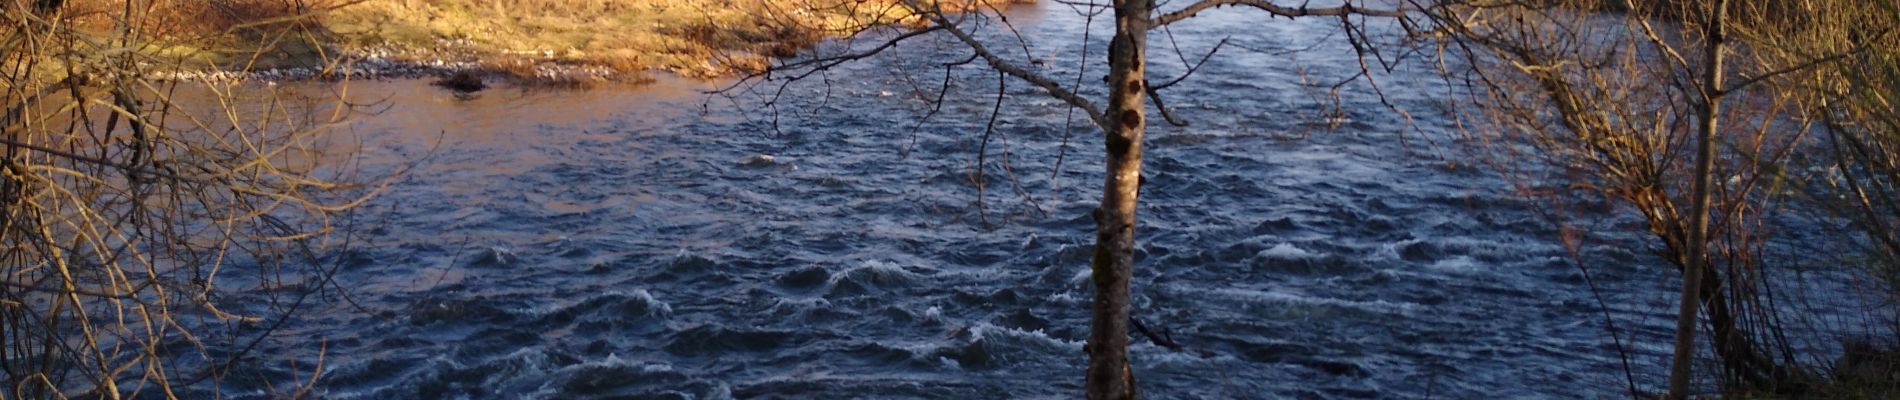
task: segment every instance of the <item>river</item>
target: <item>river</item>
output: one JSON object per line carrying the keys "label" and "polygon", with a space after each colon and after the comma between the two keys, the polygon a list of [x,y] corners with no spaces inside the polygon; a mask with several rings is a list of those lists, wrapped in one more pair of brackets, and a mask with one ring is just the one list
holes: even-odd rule
{"label": "river", "polygon": [[[352,82],[351,96],[387,100],[388,109],[346,125],[370,175],[409,161],[416,167],[359,212],[360,240],[337,279],[364,310],[338,301],[308,313],[283,333],[300,341],[284,354],[326,349],[321,393],[330,398],[1074,398],[1082,386],[1089,286],[1086,273],[1102,164],[1099,138],[1078,126],[1064,147],[1066,107],[1018,80],[1010,83],[989,145],[981,145],[997,84],[995,73],[973,65],[957,68],[942,111],[915,130],[943,76],[942,64],[968,55],[934,35],[880,57],[849,63],[787,89],[773,118],[761,98],[708,96],[702,92],[729,84],[662,77],[656,84],[582,91],[495,89],[462,99],[418,81]],[[1137,338],[1131,352],[1142,393],[1154,398],[1614,398],[1625,389],[1623,367],[1590,284],[1611,304],[1640,383],[1660,384],[1673,315],[1674,273],[1653,255],[1639,225],[1615,217],[1579,227],[1592,234],[1575,259],[1558,234],[1504,179],[1461,158],[1447,112],[1447,85],[1430,63],[1410,62],[1375,76],[1390,109],[1364,81],[1342,87],[1336,115],[1324,85],[1353,74],[1359,64],[1333,19],[1288,20],[1235,12],[1208,14],[1153,40],[1154,74],[1170,78],[1183,71],[1168,43],[1179,42],[1191,60],[1229,34],[1232,42],[1191,79],[1165,92],[1188,127],[1156,124],[1149,136],[1133,314],[1189,348],[1180,353]],[[986,29],[1013,59],[1041,59],[1040,70],[1071,83],[1085,19],[1057,1],[1012,8],[1009,21],[1028,39],[1026,50]],[[233,379],[225,388],[241,396],[302,378],[281,355],[261,361],[257,378]],[[1095,20],[1088,58],[1101,59],[1108,24]],[[981,147],[987,150],[982,206],[971,178]],[[1091,61],[1084,83],[1099,83],[1100,61]]]}

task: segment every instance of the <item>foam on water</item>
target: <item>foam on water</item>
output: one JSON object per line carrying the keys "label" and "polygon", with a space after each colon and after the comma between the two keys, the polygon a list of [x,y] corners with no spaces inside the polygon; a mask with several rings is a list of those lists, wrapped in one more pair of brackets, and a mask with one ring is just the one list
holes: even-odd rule
{"label": "foam on water", "polygon": [[1266,250],[1261,251],[1258,255],[1264,257],[1287,259],[1299,259],[1315,257],[1317,254],[1302,249],[1297,246],[1290,243],[1280,243]]}
{"label": "foam on water", "polygon": [[1269,291],[1238,289],[1217,289],[1201,293],[1208,296],[1245,302],[1260,303],[1294,307],[1320,307],[1349,309],[1376,313],[1397,314],[1411,313],[1420,308],[1417,304],[1379,300],[1363,301],[1304,295],[1279,291]]}

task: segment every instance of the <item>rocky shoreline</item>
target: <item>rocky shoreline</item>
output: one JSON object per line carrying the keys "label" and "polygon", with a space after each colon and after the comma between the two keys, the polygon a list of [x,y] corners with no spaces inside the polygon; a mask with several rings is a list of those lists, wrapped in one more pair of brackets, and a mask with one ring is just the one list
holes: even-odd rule
{"label": "rocky shoreline", "polygon": [[366,51],[338,51],[341,55],[331,66],[312,66],[264,69],[250,71],[206,70],[162,71],[148,75],[155,80],[227,83],[254,82],[332,81],[362,79],[410,79],[443,78],[467,73],[490,80],[537,86],[583,86],[607,82],[641,82],[651,79],[643,73],[621,71],[603,66],[543,62],[515,68],[504,68],[493,63],[465,56],[423,55],[392,49],[375,49]]}

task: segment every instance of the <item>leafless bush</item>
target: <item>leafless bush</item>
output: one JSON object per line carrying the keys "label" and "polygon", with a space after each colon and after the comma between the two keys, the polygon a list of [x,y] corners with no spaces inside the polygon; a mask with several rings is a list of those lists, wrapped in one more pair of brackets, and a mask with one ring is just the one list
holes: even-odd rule
{"label": "leafless bush", "polygon": [[[1800,165],[1820,150],[1816,138],[1840,130],[1816,129],[1824,108],[1814,88],[1840,85],[1842,78],[1834,72],[1890,40],[1891,18],[1860,25],[1845,22],[1847,14],[1868,17],[1875,5],[1821,0],[1790,2],[1736,1],[1555,1],[1533,2],[1464,2],[1434,10],[1434,18],[1456,30],[1450,53],[1474,68],[1452,75],[1473,88],[1471,102],[1480,106],[1460,115],[1480,157],[1559,209],[1577,209],[1574,199],[1609,198],[1641,218],[1659,243],[1658,253],[1685,275],[1681,335],[1707,325],[1725,391],[1799,394],[1814,383],[1824,365],[1787,339],[1794,316],[1775,286],[1801,261],[1765,257],[1776,232],[1791,228],[1777,214],[1789,207],[1791,189],[1816,178]],[[1695,336],[1680,336],[1670,395],[1685,397],[1687,357],[1694,354]]]}
{"label": "leafless bush", "polygon": [[[1866,236],[1869,247],[1865,262],[1884,278],[1890,304],[1900,304],[1900,255],[1900,103],[1900,53],[1895,50],[1896,43],[1881,43],[1870,47],[1868,52],[1806,81],[1817,95],[1818,115],[1828,128],[1825,143],[1831,157],[1833,173],[1812,199],[1818,204],[1829,206],[1852,221],[1855,228]],[[1865,40],[1865,31],[1842,30],[1833,32],[1837,41]],[[1884,19],[1875,14],[1875,21],[1900,21],[1900,11],[1890,6],[1876,11],[1886,13]]]}
{"label": "leafless bush", "polygon": [[[323,106],[282,95],[270,87],[212,83],[186,84],[149,79],[156,70],[177,63],[160,55],[164,49],[195,46],[202,36],[184,38],[155,34],[144,29],[167,2],[128,0],[118,8],[63,8],[60,1],[7,0],[5,6],[4,60],[0,60],[0,104],[5,104],[0,165],[0,244],[0,374],[0,397],[25,398],[105,397],[178,397],[221,380],[248,361],[249,353],[325,286],[330,271],[317,262],[345,225],[338,219],[375,190],[349,183],[349,171],[332,163],[348,156],[322,138],[323,131],[349,113],[344,105]],[[110,19],[110,30],[80,21]]]}

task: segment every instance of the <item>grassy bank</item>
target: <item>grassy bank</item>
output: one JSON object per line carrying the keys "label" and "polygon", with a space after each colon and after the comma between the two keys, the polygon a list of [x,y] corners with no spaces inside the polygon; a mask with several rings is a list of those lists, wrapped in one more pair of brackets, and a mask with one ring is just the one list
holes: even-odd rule
{"label": "grassy bank", "polygon": [[[787,57],[826,38],[853,35],[868,26],[896,23],[909,14],[894,0],[217,0],[197,2],[159,2],[145,14],[149,31],[185,44],[149,48],[145,50],[176,62],[180,69],[249,71],[305,67],[321,75],[348,69],[352,62],[371,60],[376,65],[432,66],[435,73],[464,69],[538,80],[608,79],[639,80],[649,71],[664,71],[691,77],[712,77],[760,70],[774,57]],[[109,15],[124,3],[111,0],[70,0],[64,12],[82,29],[116,29],[105,21],[88,21],[88,15]],[[1010,0],[977,0],[979,5],[1003,5]]]}
{"label": "grassy bank", "polygon": [[823,18],[793,18],[814,13],[783,1],[677,0],[376,0],[335,9],[320,20],[341,48],[370,53],[386,53],[407,61],[478,61],[496,69],[518,75],[534,75],[536,68],[560,65],[603,67],[619,73],[662,70],[689,76],[704,77],[754,69],[763,64],[762,55],[785,55],[809,46],[824,36],[842,33]]}

